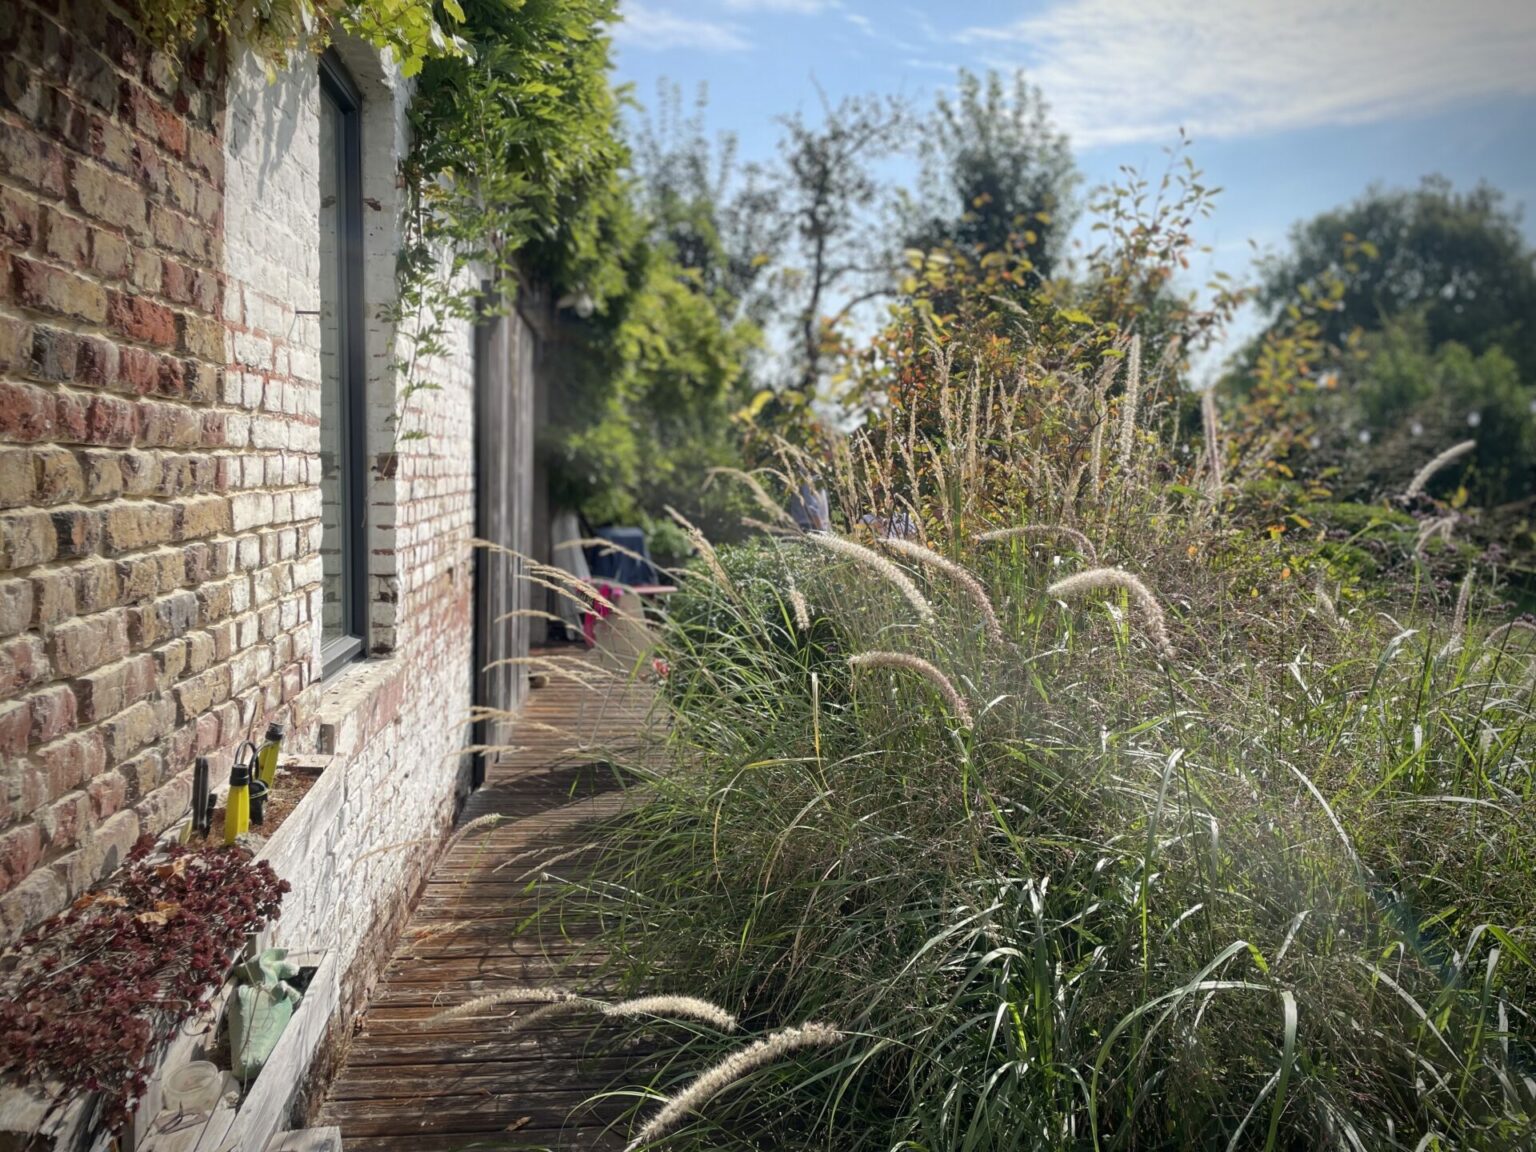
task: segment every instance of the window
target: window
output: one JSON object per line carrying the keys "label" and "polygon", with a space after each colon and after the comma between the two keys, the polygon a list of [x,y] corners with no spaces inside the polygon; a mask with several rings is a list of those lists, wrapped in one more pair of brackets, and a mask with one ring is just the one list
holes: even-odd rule
{"label": "window", "polygon": [[364,652],[368,625],[365,502],[366,496],[363,316],[361,287],[362,251],[360,101],[356,88],[332,52],[320,62],[321,95],[319,133],[319,257],[321,300],[321,457],[323,589],[322,650],[323,675],[328,676]]}

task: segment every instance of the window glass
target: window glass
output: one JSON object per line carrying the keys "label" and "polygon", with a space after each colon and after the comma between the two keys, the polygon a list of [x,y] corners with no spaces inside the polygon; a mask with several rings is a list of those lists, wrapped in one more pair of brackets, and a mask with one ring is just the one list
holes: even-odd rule
{"label": "window glass", "polygon": [[333,63],[323,64],[319,125],[319,250],[321,367],[320,446],[323,539],[321,549],[323,567],[322,656],[327,675],[362,651],[365,625],[362,578],[365,568],[362,491],[360,468],[361,436],[358,427],[360,376],[357,267],[360,226],[357,107]]}

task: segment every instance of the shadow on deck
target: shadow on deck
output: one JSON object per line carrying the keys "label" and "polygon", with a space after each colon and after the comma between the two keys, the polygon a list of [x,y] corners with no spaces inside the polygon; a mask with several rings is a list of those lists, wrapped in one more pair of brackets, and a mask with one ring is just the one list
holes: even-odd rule
{"label": "shadow on deck", "polygon": [[609,1129],[623,1108],[623,1101],[585,1103],[596,1094],[634,1080],[623,1075],[642,1055],[596,1054],[590,1019],[558,1016],[522,1031],[510,1031],[510,1018],[535,1006],[506,1002],[475,1016],[426,1023],[435,1013],[477,997],[525,986],[554,985],[584,990],[597,961],[592,945],[594,923],[548,914],[530,920],[540,906],[539,865],[563,853],[558,870],[568,879],[591,869],[593,852],[580,852],[589,824],[621,810],[625,800],[618,778],[602,759],[607,752],[637,746],[654,696],[648,686],[617,681],[601,693],[559,677],[531,694],[514,728],[521,748],[488,768],[485,784],[469,799],[460,824],[495,813],[506,821],[462,837],[440,859],[372,995],[363,1023],[322,1107],[319,1123],[339,1126],[347,1152],[447,1152],[460,1149],[616,1149],[624,1146],[622,1132]]}

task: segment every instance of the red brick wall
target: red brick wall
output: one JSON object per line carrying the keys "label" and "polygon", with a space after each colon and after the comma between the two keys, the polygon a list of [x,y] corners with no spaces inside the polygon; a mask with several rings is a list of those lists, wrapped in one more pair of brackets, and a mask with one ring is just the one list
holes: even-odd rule
{"label": "red brick wall", "polygon": [[244,651],[280,632],[278,604],[257,611],[250,573],[277,544],[266,535],[232,536],[230,493],[242,483],[242,458],[226,427],[222,265],[223,147],[218,137],[223,65],[207,54],[177,64],[144,44],[123,12],[98,1],[8,0],[0,6],[0,602],[0,945],[111,869],[140,833],[160,831],[184,811],[189,793],[187,770],[198,751],[231,744],[283,699],[283,672],[295,663],[291,645]]}

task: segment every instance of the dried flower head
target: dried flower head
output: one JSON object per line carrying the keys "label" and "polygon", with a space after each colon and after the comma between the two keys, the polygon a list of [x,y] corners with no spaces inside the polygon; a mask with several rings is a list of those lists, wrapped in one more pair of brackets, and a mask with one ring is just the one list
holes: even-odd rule
{"label": "dried flower head", "polygon": [[854,561],[895,586],[916,611],[924,624],[931,624],[935,617],[932,606],[908,576],[886,558],[869,548],[838,536],[823,532],[808,533],[806,539],[818,547]]}
{"label": "dried flower head", "polygon": [[624,1151],[632,1152],[671,1129],[684,1117],[728,1086],[755,1070],[800,1049],[835,1045],[843,1038],[837,1029],[823,1024],[811,1023],[801,1026],[782,1029],[730,1055],[689,1083],[685,1088],[666,1100],[660,1110],[639,1129]]}
{"label": "dried flower head", "polygon": [[1167,657],[1173,656],[1173,648],[1167,632],[1165,614],[1157,598],[1140,579],[1120,568],[1097,568],[1058,581],[1047,588],[1047,594],[1061,598],[1069,598],[1086,592],[1108,589],[1124,590],[1140,609],[1149,633],[1160,652]]}
{"label": "dried flower head", "polygon": [[1132,453],[1141,379],[1141,338],[1138,333],[1131,337],[1127,358],[1127,373],[1121,413],[1121,423],[1119,433],[1119,466],[1122,472],[1128,467]]}
{"label": "dried flower head", "polygon": [[885,549],[939,572],[954,582],[976,606],[981,615],[988,638],[995,643],[1001,643],[1003,639],[1002,628],[994,608],[979,580],[966,568],[917,543],[894,537],[884,537],[880,542]]}
{"label": "dried flower head", "polygon": [[1018,537],[1045,536],[1057,535],[1066,537],[1076,545],[1080,553],[1094,563],[1098,564],[1098,556],[1096,548],[1090,539],[1079,530],[1063,524],[1030,524],[987,531],[976,536],[975,540],[980,543],[995,542]]}
{"label": "dried flower head", "polygon": [[927,661],[909,654],[883,651],[877,651],[855,655],[849,659],[850,667],[909,671],[917,674],[929,682],[945,700],[951,711],[965,729],[973,728],[973,718],[969,706],[950,680],[935,666]]}
{"label": "dried flower head", "polygon": [[1430,479],[1441,470],[1476,448],[1477,440],[1470,439],[1458,443],[1436,455],[1417,472],[1403,494],[1410,499],[1421,495]]}

